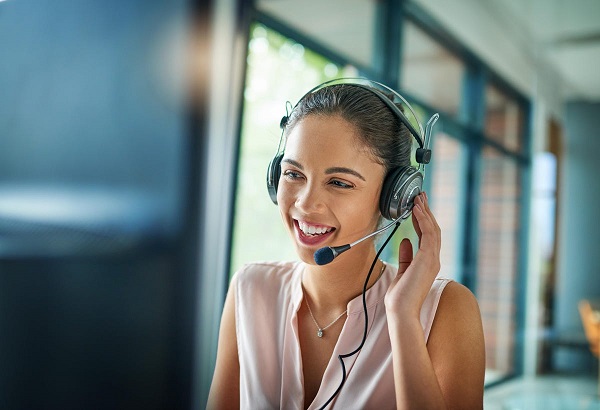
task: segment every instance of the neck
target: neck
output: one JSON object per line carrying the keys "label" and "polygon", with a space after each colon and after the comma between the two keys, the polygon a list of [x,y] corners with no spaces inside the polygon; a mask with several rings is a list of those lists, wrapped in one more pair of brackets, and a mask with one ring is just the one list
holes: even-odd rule
{"label": "neck", "polygon": [[[326,265],[306,265],[302,281],[305,291],[308,295],[313,311],[342,312],[347,308],[348,302],[362,293],[365,281],[371,265],[376,254],[372,242],[360,244],[337,258],[332,262]],[[372,286],[379,277],[383,262],[377,260],[370,278],[368,287]]]}

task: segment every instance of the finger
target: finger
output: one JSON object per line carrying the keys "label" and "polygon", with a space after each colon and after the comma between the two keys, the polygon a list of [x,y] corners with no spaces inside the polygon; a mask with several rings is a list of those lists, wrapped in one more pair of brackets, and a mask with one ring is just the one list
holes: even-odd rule
{"label": "finger", "polygon": [[413,250],[411,242],[408,238],[404,238],[401,242],[399,248],[399,266],[398,273],[403,274],[411,263],[413,259]]}
{"label": "finger", "polygon": [[419,239],[420,240],[422,233],[415,211],[417,207],[416,203],[415,203],[412,210],[412,215],[411,215],[413,226],[416,232]]}
{"label": "finger", "polygon": [[423,225],[427,223],[430,217],[426,209],[424,194],[422,193],[415,197],[414,201],[413,212],[413,222],[418,235],[421,236],[423,232],[425,227]]}
{"label": "finger", "polygon": [[427,195],[426,192],[423,192],[424,198],[424,209],[425,211],[428,215],[435,230],[438,235],[441,236],[441,229],[429,205],[429,200]]}
{"label": "finger", "polygon": [[434,220],[433,215],[429,213],[425,210],[426,206],[422,195],[420,195],[415,200],[415,205],[413,209],[413,216],[416,220],[419,230],[417,232],[419,236],[419,248],[427,244],[432,244],[436,245],[440,241],[436,239],[438,235],[438,228]]}
{"label": "finger", "polygon": [[436,224],[436,221],[432,211],[429,205],[429,200],[427,195],[425,191],[423,191],[422,194],[422,198],[423,202],[424,210],[432,220],[433,223]]}
{"label": "finger", "polygon": [[417,204],[419,204],[421,200],[422,194],[421,192],[420,194],[416,196],[413,200],[413,207],[412,218],[413,226],[420,240],[422,233],[422,231],[419,222],[414,212],[417,207]]}

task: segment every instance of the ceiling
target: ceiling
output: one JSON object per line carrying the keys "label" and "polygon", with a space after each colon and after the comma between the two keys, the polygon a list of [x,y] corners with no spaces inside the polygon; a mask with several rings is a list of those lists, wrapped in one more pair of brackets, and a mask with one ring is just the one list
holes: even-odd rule
{"label": "ceiling", "polygon": [[521,36],[530,49],[541,62],[552,65],[566,84],[565,98],[600,101],[600,1],[596,0],[483,0],[499,15],[518,23],[522,30]]}
{"label": "ceiling", "polygon": [[[489,62],[512,82],[511,72],[521,73],[516,76],[526,83],[516,84],[521,90],[531,89],[536,77],[542,76],[544,83],[556,84],[556,93],[560,100],[583,100],[600,101],[600,0],[412,0],[431,12],[448,29],[485,60]],[[372,59],[374,8],[375,0],[306,0],[299,2],[292,0],[257,0],[258,7],[324,44],[345,54],[352,55],[355,60],[365,64]]]}

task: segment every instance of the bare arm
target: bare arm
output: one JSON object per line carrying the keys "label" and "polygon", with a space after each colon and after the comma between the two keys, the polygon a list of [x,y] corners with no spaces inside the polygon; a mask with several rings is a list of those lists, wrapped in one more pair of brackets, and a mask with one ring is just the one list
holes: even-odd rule
{"label": "bare arm", "polygon": [[427,345],[424,340],[420,317],[420,310],[439,269],[440,230],[423,194],[414,199],[413,221],[420,240],[419,248],[413,260],[411,244],[407,239],[400,244],[400,261],[398,274],[388,290],[385,301],[391,344],[397,405],[399,409],[417,408],[422,409],[433,409],[460,408],[477,409],[483,407],[483,382],[485,367],[485,355],[480,313],[474,296],[464,287],[456,282],[448,284],[441,297]]}
{"label": "bare arm", "polygon": [[443,395],[448,409],[480,409],[483,405],[484,382],[485,372],[485,353],[483,329],[478,304],[473,294],[465,287],[457,283],[449,283],[442,294],[427,346],[432,363]]}
{"label": "bare arm", "polygon": [[234,286],[232,281],[232,286],[229,291],[225,303],[220,328],[216,364],[207,405],[207,410],[235,409],[239,409],[239,376],[240,374],[237,341],[235,318],[235,307]]}
{"label": "bare arm", "polygon": [[400,321],[390,325],[397,400],[398,409],[412,408],[427,409],[482,409],[483,399],[485,360],[483,333],[478,305],[472,293],[465,287],[457,283],[449,283],[441,297],[427,345],[425,345],[422,327],[418,320]]}

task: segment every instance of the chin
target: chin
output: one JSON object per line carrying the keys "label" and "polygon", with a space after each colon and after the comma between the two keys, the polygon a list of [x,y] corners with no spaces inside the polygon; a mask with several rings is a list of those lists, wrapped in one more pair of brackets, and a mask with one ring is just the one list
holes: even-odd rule
{"label": "chin", "polygon": [[299,259],[303,262],[310,265],[316,265],[316,263],[314,260],[314,253],[317,251],[315,250],[303,248],[296,246],[296,253]]}

